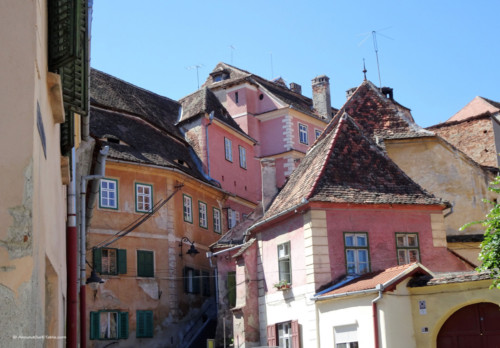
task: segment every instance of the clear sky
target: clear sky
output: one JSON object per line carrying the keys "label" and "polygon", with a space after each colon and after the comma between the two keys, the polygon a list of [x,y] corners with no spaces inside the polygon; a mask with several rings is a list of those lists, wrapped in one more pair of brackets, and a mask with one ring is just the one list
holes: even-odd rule
{"label": "clear sky", "polygon": [[222,61],[269,79],[280,76],[288,83],[293,82],[300,84],[304,95],[311,97],[311,78],[324,74],[330,77],[333,106],[339,108],[345,101],[345,91],[360,84],[363,79],[363,57],[366,62],[367,78],[379,86],[372,31],[376,31],[382,85],[394,88],[394,99],[410,109],[417,123],[425,127],[445,121],[478,95],[500,102],[500,18],[500,0],[432,0],[322,0],[297,1],[266,0],[240,1],[214,0],[210,1],[178,0],[94,0],[92,28],[91,66],[141,87],[175,100],[193,92],[198,88],[196,65],[201,65],[198,70],[200,86],[218,62]]}

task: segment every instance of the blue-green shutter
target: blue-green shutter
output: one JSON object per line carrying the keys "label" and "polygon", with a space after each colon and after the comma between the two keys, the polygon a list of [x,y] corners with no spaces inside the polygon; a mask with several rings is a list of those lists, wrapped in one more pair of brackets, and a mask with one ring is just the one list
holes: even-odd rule
{"label": "blue-green shutter", "polygon": [[98,312],[90,312],[90,340],[99,339],[99,335],[100,323],[99,324],[100,313]]}
{"label": "blue-green shutter", "polygon": [[139,338],[144,337],[145,329],[144,311],[137,311],[136,314],[136,337]]}
{"label": "blue-green shutter", "polygon": [[145,316],[145,337],[153,337],[153,312],[151,311],[146,311]]}
{"label": "blue-green shutter", "polygon": [[139,338],[148,338],[153,337],[153,312],[151,311],[137,311],[136,328],[136,336]]}
{"label": "blue-green shutter", "polygon": [[127,265],[126,250],[124,249],[118,249],[117,252],[117,260],[118,270],[118,274],[126,274],[127,272]]}
{"label": "blue-green shutter", "polygon": [[194,273],[193,284],[193,293],[198,294],[200,293],[200,271],[198,270],[194,270],[193,275]]}
{"label": "blue-green shutter", "polygon": [[98,273],[102,273],[102,266],[101,268],[102,262],[102,249],[100,248],[94,248],[93,251],[93,266],[94,270]]}
{"label": "blue-green shutter", "polygon": [[137,264],[138,276],[143,277],[154,277],[154,253],[150,251],[143,251],[139,250],[138,252],[137,250]]}
{"label": "blue-green shutter", "polygon": [[126,339],[128,338],[129,324],[128,316],[128,312],[120,312],[119,315],[119,328],[118,326],[119,331],[118,334],[120,339]]}

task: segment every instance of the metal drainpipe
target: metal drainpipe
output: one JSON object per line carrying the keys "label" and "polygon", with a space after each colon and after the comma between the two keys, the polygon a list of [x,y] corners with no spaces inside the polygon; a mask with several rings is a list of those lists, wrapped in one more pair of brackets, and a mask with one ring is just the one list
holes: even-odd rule
{"label": "metal drainpipe", "polygon": [[76,212],[76,168],[75,149],[73,146],[71,156],[71,180],[67,194],[67,223],[66,244],[67,274],[67,316],[66,320],[67,334],[67,348],[76,348],[78,339],[77,325],[78,319],[78,293],[77,285],[78,273],[77,258],[78,250]]}
{"label": "metal drainpipe", "polygon": [[375,348],[379,348],[379,331],[378,316],[377,303],[383,296],[382,292],[383,290],[383,285],[379,283],[376,287],[379,293],[377,297],[373,300],[372,301],[373,322],[374,332],[374,341],[375,345],[374,346]]}
{"label": "metal drainpipe", "polygon": [[80,326],[80,347],[87,347],[86,304],[86,215],[85,217],[86,209],[86,191],[87,181],[99,179],[103,178],[105,174],[105,164],[109,149],[109,146],[104,146],[100,151],[97,160],[96,169],[97,175],[82,176],[81,183],[81,224],[80,247]]}

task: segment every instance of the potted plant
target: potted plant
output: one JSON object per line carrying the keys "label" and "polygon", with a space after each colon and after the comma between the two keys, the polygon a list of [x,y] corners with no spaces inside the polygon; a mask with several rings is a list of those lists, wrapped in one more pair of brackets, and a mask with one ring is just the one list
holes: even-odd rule
{"label": "potted plant", "polygon": [[281,291],[290,289],[292,285],[285,280],[281,280],[281,281],[275,284],[274,285],[274,286],[276,289]]}

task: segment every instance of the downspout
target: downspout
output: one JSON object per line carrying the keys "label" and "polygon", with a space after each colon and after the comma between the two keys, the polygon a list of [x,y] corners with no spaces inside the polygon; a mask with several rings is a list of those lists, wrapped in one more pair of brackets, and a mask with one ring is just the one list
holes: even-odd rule
{"label": "downspout", "polygon": [[374,346],[375,348],[379,348],[379,326],[378,313],[377,302],[382,299],[383,295],[383,293],[382,293],[384,289],[382,284],[378,284],[375,289],[379,292],[378,296],[373,300],[372,301],[373,322],[374,334]]}
{"label": "downspout", "polygon": [[78,319],[78,298],[77,285],[78,271],[77,260],[78,246],[76,212],[76,160],[75,149],[73,146],[71,156],[71,180],[67,194],[67,228],[66,239],[67,279],[67,307],[66,330],[67,341],[66,343],[68,348],[76,348],[78,337],[77,327]]}
{"label": "downspout", "polygon": [[109,146],[104,146],[100,151],[96,162],[95,173],[97,174],[86,176],[82,176],[81,181],[81,217],[80,252],[80,329],[80,347],[87,347],[86,306],[86,234],[87,230],[86,223],[86,191],[87,181],[95,180],[99,183],[99,179],[103,178],[105,174],[105,164],[109,149]]}
{"label": "downspout", "polygon": [[211,111],[209,115],[209,122],[206,126],[205,128],[206,132],[206,145],[207,163],[207,171],[208,177],[211,177],[210,167],[209,148],[209,137],[208,128],[212,123],[212,122],[214,115],[214,111]]}

